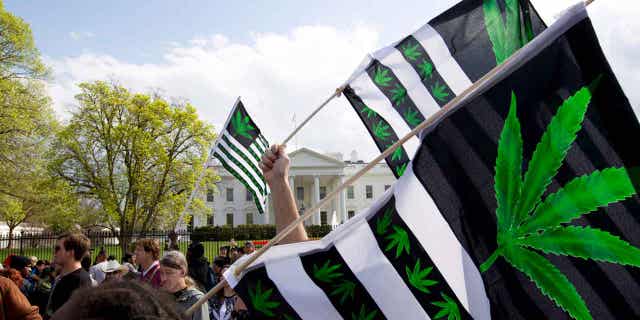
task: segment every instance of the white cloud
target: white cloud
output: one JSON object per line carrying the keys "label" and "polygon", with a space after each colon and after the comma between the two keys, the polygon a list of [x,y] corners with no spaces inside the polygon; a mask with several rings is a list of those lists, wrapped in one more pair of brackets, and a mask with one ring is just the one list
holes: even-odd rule
{"label": "white cloud", "polygon": [[[253,32],[251,44],[240,44],[220,34],[198,36],[185,43],[168,43],[162,64],[132,64],[104,54],[85,52],[78,56],[48,61],[55,71],[55,81],[48,87],[56,108],[63,116],[71,105],[76,104],[73,97],[78,91],[78,82],[105,79],[116,79],[122,84],[136,91],[149,91],[160,87],[168,96],[187,98],[196,106],[201,117],[219,127],[223,124],[234,100],[239,95],[270,141],[279,142],[293,130],[292,118],[295,114],[298,124],[347,78],[365,55],[379,47],[378,32],[370,27],[361,25],[345,30],[324,26],[304,26],[295,28],[287,34]],[[590,6],[589,11],[605,53],[636,111],[640,113],[640,90],[634,90],[640,82],[640,66],[636,62],[640,46],[640,5],[633,0],[601,1]],[[371,139],[345,99],[340,97],[332,102],[300,132],[294,142],[325,151],[338,151],[347,155],[356,148],[363,160],[371,159],[378,153]],[[538,0],[533,3],[546,19],[577,0]]]}
{"label": "white cloud", "polygon": [[95,34],[91,32],[82,32],[72,31],[67,34],[74,40],[78,40],[92,38],[96,35]]}
{"label": "white cloud", "polygon": [[[55,80],[49,86],[56,110],[64,117],[75,103],[74,96],[79,91],[76,85],[80,82],[104,79],[115,79],[123,85],[133,90],[146,92],[160,87],[168,96],[187,98],[196,106],[201,117],[220,128],[238,94],[268,139],[273,142],[281,142],[293,129],[292,117],[295,113],[298,123],[345,81],[367,52],[374,50],[379,44],[377,32],[369,27],[361,25],[345,30],[324,26],[304,26],[296,28],[286,34],[252,32],[252,43],[247,45],[234,42],[223,35],[199,36],[185,43],[175,43],[167,47],[163,62],[158,64],[133,64],[100,53],[84,53],[78,56],[47,60],[53,68]],[[304,128],[293,142],[325,151],[338,151],[347,154],[357,148],[363,159],[370,159],[376,154],[376,148],[346,99],[340,98],[333,101]]]}

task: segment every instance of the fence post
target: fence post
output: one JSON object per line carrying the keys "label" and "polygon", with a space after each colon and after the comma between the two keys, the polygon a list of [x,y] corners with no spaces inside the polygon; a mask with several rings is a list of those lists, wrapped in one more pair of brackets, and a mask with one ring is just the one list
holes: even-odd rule
{"label": "fence post", "polygon": [[20,236],[19,245],[19,255],[23,256],[23,242],[22,237],[23,239],[24,232],[20,232],[19,238]]}

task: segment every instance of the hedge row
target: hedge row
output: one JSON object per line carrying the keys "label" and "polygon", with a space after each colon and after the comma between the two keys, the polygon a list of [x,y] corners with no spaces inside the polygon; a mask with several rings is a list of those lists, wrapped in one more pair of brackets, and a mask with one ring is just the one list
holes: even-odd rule
{"label": "hedge row", "polygon": [[[194,229],[190,236],[192,241],[228,241],[232,238],[236,240],[267,240],[273,238],[276,234],[276,230],[275,225],[239,225],[234,227],[228,226],[205,226]],[[314,225],[310,226],[305,226],[307,233],[310,238],[320,238],[329,233],[333,228],[329,225]]]}

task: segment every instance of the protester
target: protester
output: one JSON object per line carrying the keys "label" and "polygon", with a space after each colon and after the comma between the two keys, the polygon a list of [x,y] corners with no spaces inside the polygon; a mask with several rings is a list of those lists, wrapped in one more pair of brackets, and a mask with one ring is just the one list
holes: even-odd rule
{"label": "protester", "polygon": [[[212,308],[211,314],[213,319],[220,320],[225,320],[248,319],[248,313],[247,308],[243,301],[227,283],[225,283],[223,289],[218,292],[211,302]],[[224,266],[220,273],[223,273],[227,270],[228,266]]]}
{"label": "protester", "polygon": [[225,265],[229,265],[229,261],[225,258],[219,257],[214,260],[212,267],[214,274],[215,278],[214,284],[218,283],[222,276],[222,271]]}
{"label": "protester", "polygon": [[44,316],[45,314],[47,303],[50,295],[54,277],[54,272],[52,267],[48,267],[41,270],[38,277],[36,288],[32,295],[32,298],[30,299],[31,303],[39,307],[40,315]]}
{"label": "protester", "polygon": [[35,265],[35,268],[33,268],[32,273],[32,275],[40,276],[41,272],[47,267],[46,262],[45,260],[38,260]]}
{"label": "protester", "polygon": [[107,261],[107,256],[104,247],[101,247],[99,252],[95,259],[94,264],[89,268],[89,273],[94,281],[99,284],[104,281],[105,275],[102,270]]}
{"label": "protester", "polygon": [[69,233],[58,237],[54,252],[54,264],[60,267],[60,276],[53,286],[46,312],[48,318],[65,303],[69,300],[74,291],[80,288],[91,286],[91,279],[89,275],[81,266],[81,260],[87,254],[90,244],[89,238],[79,233]]}
{"label": "protester", "polygon": [[165,249],[166,251],[175,250],[179,250],[178,240],[178,236],[176,232],[173,230],[171,230],[168,235],[168,243],[165,243]]}
{"label": "protester", "polygon": [[244,247],[244,251],[243,249],[244,254],[250,254],[254,252],[255,250],[255,245],[250,241],[246,241]]}
{"label": "protester", "polygon": [[102,270],[105,275],[104,281],[113,281],[122,280],[124,276],[128,273],[128,268],[120,263],[114,259],[110,260],[107,260],[107,263],[103,265],[103,269]]}
{"label": "protester", "polygon": [[240,254],[237,247],[231,247],[229,250],[229,259],[232,265],[240,256]]}
{"label": "protester", "polygon": [[19,288],[21,288],[23,284],[24,280],[19,271],[15,269],[11,268],[6,268],[0,271],[0,276],[4,277],[10,280]]}
{"label": "protester", "polygon": [[13,256],[10,263],[10,268],[18,271],[23,280],[21,285],[19,287],[22,293],[29,299],[34,291],[36,286],[36,282],[31,276],[31,269],[29,266],[31,262],[29,258],[22,256]]}
{"label": "protester", "polygon": [[90,278],[91,282],[91,286],[95,287],[96,285],[97,287],[98,283],[95,279],[93,274],[91,274],[91,257],[89,253],[87,253],[82,259],[80,263],[81,263],[81,267],[87,272],[89,273]]}
{"label": "protester", "polygon": [[[160,261],[161,286],[166,291],[173,294],[176,300],[178,313],[182,314],[185,311],[201,298],[204,294],[195,287],[195,283],[187,276],[188,272],[187,262],[185,256],[178,251],[167,251]],[[209,311],[208,304],[204,303],[191,317],[192,320],[209,320]]]}
{"label": "protester", "polygon": [[214,287],[215,278],[212,270],[209,265],[209,262],[204,255],[204,246],[198,242],[194,242],[188,247],[186,256],[188,264],[188,275],[193,279],[200,290],[207,291]]}
{"label": "protester", "polygon": [[123,261],[122,265],[125,266],[128,270],[128,272],[124,275],[124,279],[130,280],[135,279],[139,279],[140,277],[140,272],[138,272],[138,268],[136,264],[136,255],[128,252],[124,255],[122,262]]}
{"label": "protester", "polygon": [[[294,197],[289,185],[289,165],[290,161],[283,145],[272,145],[264,154],[259,165],[262,171],[271,191],[271,199],[275,214],[276,232],[280,232],[288,225],[297,219],[299,215],[295,202]],[[281,244],[305,241],[308,239],[304,226],[300,223],[291,233],[280,242]]]}
{"label": "protester", "polygon": [[93,265],[96,265],[103,262],[107,260],[107,256],[104,247],[101,247],[99,252],[94,261]]}
{"label": "protester", "polygon": [[159,288],[160,286],[159,262],[160,248],[158,241],[154,239],[141,239],[136,242],[135,250],[136,260],[140,265],[142,270],[140,276],[140,280],[149,284],[155,288]]}
{"label": "protester", "polygon": [[148,285],[138,281],[106,281],[95,289],[83,289],[74,294],[70,301],[55,313],[52,320],[80,320],[89,319],[112,320],[130,319],[141,320],[182,320],[175,310],[175,304],[169,295],[158,290],[153,289]]}
{"label": "protester", "polygon": [[32,306],[13,281],[5,277],[0,276],[0,320],[41,320],[42,318],[38,312],[39,310],[37,306]]}
{"label": "protester", "polygon": [[217,257],[228,257],[228,254],[229,246],[223,246],[219,248],[219,256]]}

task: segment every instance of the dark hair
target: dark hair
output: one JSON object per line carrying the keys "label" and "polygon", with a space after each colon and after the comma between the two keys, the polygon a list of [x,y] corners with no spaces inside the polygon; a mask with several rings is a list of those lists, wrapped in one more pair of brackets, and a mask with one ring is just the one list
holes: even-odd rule
{"label": "dark hair", "polygon": [[229,264],[228,258],[224,257],[218,257],[213,261],[213,265],[218,266],[216,267],[222,268],[226,265]]}
{"label": "dark hair", "polygon": [[124,254],[123,259],[122,258],[123,263],[127,262],[131,263],[133,256],[133,254],[128,252]]}
{"label": "dark hair", "polygon": [[18,288],[22,287],[23,283],[23,278],[21,274],[18,270],[11,268],[7,269],[0,270],[0,276],[3,276],[9,279],[14,283],[15,283]]}
{"label": "dark hair", "polygon": [[88,272],[91,266],[91,259],[90,255],[86,254],[81,260],[81,265],[83,269]]}
{"label": "dark hair", "polygon": [[36,266],[45,265],[45,261],[43,260],[39,260],[36,262]]}
{"label": "dark hair", "polygon": [[88,251],[90,246],[90,240],[84,235],[80,233],[66,233],[59,236],[56,240],[63,240],[63,245],[65,250],[67,251],[74,250],[74,257],[76,261],[80,261],[85,255]]}
{"label": "dark hair", "polygon": [[107,261],[116,260],[115,256],[113,255],[109,255],[107,259]]}
{"label": "dark hair", "polygon": [[158,260],[160,255],[160,247],[159,243],[156,239],[144,238],[146,239],[141,239],[137,241],[136,242],[136,246],[138,246],[142,247],[145,252],[151,252],[153,259],[154,260]]}
{"label": "dark hair", "polygon": [[205,249],[202,243],[198,242],[194,242],[189,245],[188,250],[191,254],[191,258],[196,259],[198,259],[204,256],[205,250]]}
{"label": "dark hair", "polygon": [[101,319],[105,320],[116,319],[135,319],[139,320],[154,319],[180,320],[180,316],[176,311],[176,305],[167,294],[153,289],[148,285],[139,281],[127,281],[118,280],[103,282],[97,289],[90,287],[76,290],[63,309],[67,309],[69,314],[64,314],[66,319]]}

